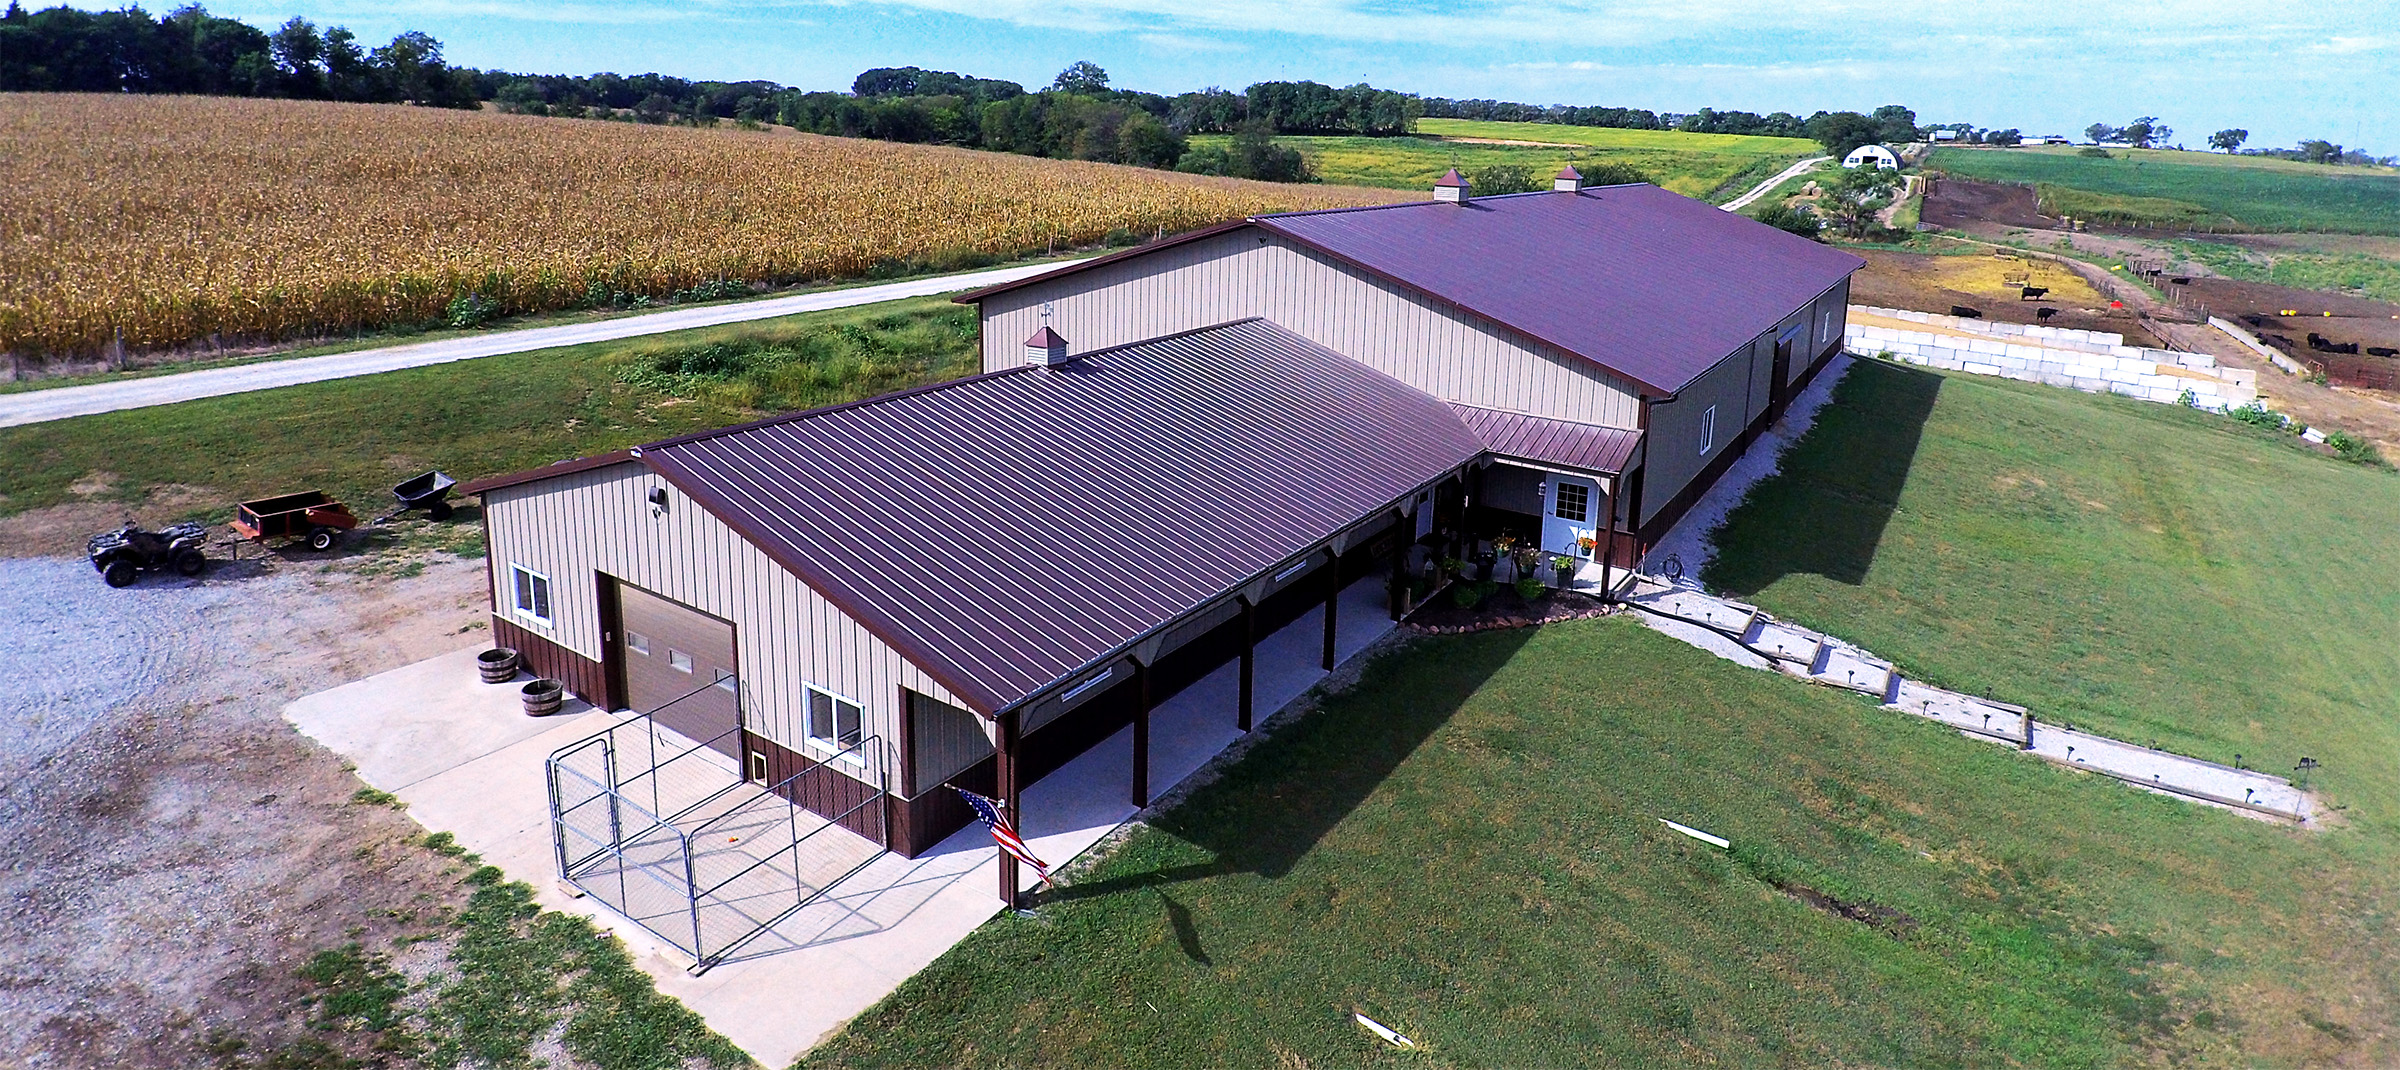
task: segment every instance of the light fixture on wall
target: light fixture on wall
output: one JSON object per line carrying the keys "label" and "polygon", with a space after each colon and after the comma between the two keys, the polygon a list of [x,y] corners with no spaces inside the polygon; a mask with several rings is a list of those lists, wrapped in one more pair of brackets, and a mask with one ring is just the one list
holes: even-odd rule
{"label": "light fixture on wall", "polygon": [[664,516],[668,507],[668,493],[664,487],[652,487],[648,493],[647,499],[652,507],[653,516]]}

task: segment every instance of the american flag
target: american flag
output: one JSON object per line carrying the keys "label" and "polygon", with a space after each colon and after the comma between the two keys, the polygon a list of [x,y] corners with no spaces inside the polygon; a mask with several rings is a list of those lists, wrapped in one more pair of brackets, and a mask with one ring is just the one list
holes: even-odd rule
{"label": "american flag", "polygon": [[1010,822],[1001,812],[1001,806],[997,801],[966,790],[953,787],[977,814],[1001,849],[1033,868],[1043,883],[1047,884],[1050,879],[1047,865],[1030,851],[1014,830]]}

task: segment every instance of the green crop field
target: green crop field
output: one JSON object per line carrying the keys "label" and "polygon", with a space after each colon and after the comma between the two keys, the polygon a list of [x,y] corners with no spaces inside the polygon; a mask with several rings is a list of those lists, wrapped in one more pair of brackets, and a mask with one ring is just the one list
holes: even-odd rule
{"label": "green crop field", "polygon": [[[1640,169],[1666,188],[1700,199],[1727,200],[1797,160],[1821,152],[1814,142],[1791,139],[1623,130],[1539,124],[1421,120],[1419,137],[1287,137],[1277,139],[1300,150],[1322,183],[1423,190],[1451,166],[1468,173],[1490,165],[1526,167],[1539,187],[1546,188],[1550,176],[1568,163],[1623,163]],[[1546,141],[1548,146],[1507,145],[1450,139],[1458,137]],[[1191,139],[1194,145],[1224,145],[1231,138],[1205,135]]]}
{"label": "green crop field", "polygon": [[1712,153],[1761,156],[1803,157],[1823,154],[1823,147],[1814,140],[1765,136],[1728,135],[1576,126],[1543,123],[1497,122],[1449,119],[1420,119],[1416,127],[1420,134],[1444,138],[1472,138],[1575,145],[1610,149]]}
{"label": "green crop field", "polygon": [[[1413,641],[1046,898],[1035,915],[991,922],[805,1060],[804,1066],[1749,1065],[2029,1066],[2390,1064],[2399,1014],[2400,729],[2389,713],[2400,676],[2387,636],[2400,611],[2400,477],[2330,461],[2199,412],[1867,363],[1843,384],[1818,427],[1732,522],[1717,578],[1798,619],[1838,630],[1930,678],[2026,702],[2080,724],[2261,766],[2316,754],[2338,827],[2304,833],[2079,775],[1832,691],[1732,666],[1618,618]],[[1356,1011],[1400,1029],[1422,1048],[1397,1052],[1351,1023]],[[1732,839],[1724,853],[1672,834],[1667,817]]]}
{"label": "green crop field", "polygon": [[1985,150],[1946,148],[1935,151],[1929,165],[1962,177],[2049,187],[2067,193],[2066,212],[2097,220],[2127,224],[2208,230],[2305,231],[2400,235],[2400,172],[2380,167],[2333,167],[2266,158],[2111,149],[2112,158],[2093,158],[2056,150]]}

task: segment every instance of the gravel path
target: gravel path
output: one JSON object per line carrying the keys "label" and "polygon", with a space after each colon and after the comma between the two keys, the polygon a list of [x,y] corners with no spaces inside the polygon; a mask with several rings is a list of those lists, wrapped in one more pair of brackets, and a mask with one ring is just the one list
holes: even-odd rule
{"label": "gravel path", "polygon": [[[389,558],[258,558],[216,565],[197,581],[162,575],[116,591],[76,558],[0,559],[0,600],[14,617],[0,639],[0,975],[0,1067],[182,1068],[233,1063],[202,1046],[218,1030],[261,1050],[308,1035],[296,968],[315,952],[351,940],[384,941],[457,893],[439,855],[402,844],[417,828],[399,812],[349,802],[359,783],[337,757],[295,734],[278,715],[290,698],[477,642],[485,592],[485,563],[431,556],[401,569]],[[365,564],[388,570],[380,577],[352,570]]]}
{"label": "gravel path", "polygon": [[1781,183],[1813,169],[1818,164],[1831,160],[1831,156],[1818,156],[1801,160],[1749,190],[1739,197],[1721,206],[1724,211],[1737,212],[1754,202]]}
{"label": "gravel path", "polygon": [[1852,365],[1854,359],[1845,352],[1834,356],[1804,391],[1792,399],[1781,419],[1769,427],[1652,549],[1642,562],[1642,571],[1660,574],[1671,556],[1680,563],[1682,576],[1695,579],[1716,554],[1713,536],[1728,514],[1746,498],[1753,485],[1778,472],[1782,453],[1811,429],[1815,417]]}
{"label": "gravel path", "polygon": [[1002,283],[1061,268],[1076,261],[1059,261],[707,307],[672,310],[589,323],[497,332],[469,337],[74,386],[32,390],[0,396],[0,427],[19,425],[485,357],[640,336],[962,291]]}
{"label": "gravel path", "polygon": [[226,578],[173,579],[172,585],[155,577],[123,590],[108,588],[88,564],[66,558],[0,559],[0,604],[16,607],[11,627],[0,632],[0,708],[16,714],[0,720],[0,782],[16,779],[94,727],[112,709],[151,695],[164,683],[191,671],[202,606],[222,607],[236,587]]}

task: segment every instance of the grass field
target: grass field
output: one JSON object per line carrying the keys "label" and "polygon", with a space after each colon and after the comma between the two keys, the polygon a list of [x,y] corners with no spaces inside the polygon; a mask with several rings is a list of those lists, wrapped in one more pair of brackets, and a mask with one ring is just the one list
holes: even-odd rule
{"label": "grass field", "polygon": [[[1421,120],[1419,137],[1290,137],[1277,139],[1300,150],[1322,183],[1424,190],[1451,166],[1466,172],[1497,165],[1526,167],[1542,189],[1557,169],[1570,163],[1611,162],[1636,166],[1664,187],[1695,198],[1727,200],[1799,159],[1818,151],[1814,142],[1777,138],[1620,130],[1538,124]],[[1567,147],[1488,144],[1444,139],[1462,137],[1550,142]],[[1229,137],[1194,137],[1194,145],[1228,142]]]}
{"label": "grass field", "polygon": [[2400,667],[2388,644],[2388,622],[2400,620],[2400,478],[2325,459],[2235,422],[2178,409],[1873,363],[1861,365],[1786,465],[1787,476],[1762,485],[1730,520],[1708,582],[1896,659],[1911,676],[2036,707],[2052,717],[2213,760],[2289,770],[2304,753],[2329,762],[2320,778],[2363,826],[2400,833],[2400,727],[2389,715]]}
{"label": "grass field", "polygon": [[2281,251],[2263,252],[2223,243],[2179,240],[2174,247],[2180,256],[2206,265],[2210,270],[2231,278],[2306,289],[2351,293],[2400,304],[2400,260],[2348,252]]}
{"label": "grass field", "polygon": [[1929,165],[1962,177],[2054,187],[2069,193],[2061,208],[2080,217],[2125,224],[2209,230],[2316,231],[2383,235],[2400,234],[2400,172],[2380,167],[2330,167],[2267,158],[2111,149],[2112,159],[2081,157],[2068,150],[1975,150],[1948,148],[1935,151]]}
{"label": "grass field", "polygon": [[543,351],[0,429],[0,516],[93,498],[92,486],[103,500],[141,502],[159,487],[194,488],[179,497],[211,502],[198,515],[223,521],[236,499],[311,487],[327,489],[367,516],[389,507],[391,484],[430,467],[464,478],[530,467],[786,410],[858,398],[978,370],[974,312],[937,297]]}
{"label": "grass field", "polygon": [[1416,128],[1421,134],[1445,138],[1470,138],[1568,144],[1608,149],[1685,152],[1800,158],[1824,153],[1821,144],[1810,139],[1587,127],[1540,123],[1500,122],[1448,119],[1420,119]]}
{"label": "grass field", "polygon": [[1380,191],[1245,182],[1142,169],[857,139],[579,121],[410,107],[228,98],[23,93],[0,97],[0,264],[0,353],[92,352],[118,338],[137,350],[212,338],[247,341],[348,334],[354,327],[436,320],[459,295],[480,294],[508,313],[577,306],[634,294],[657,297],[716,281],[783,283],[855,276],[912,260],[957,261],[1094,242],[1115,229],[1139,235],[1185,230],[1256,212],[1392,200]]}
{"label": "grass field", "polygon": [[[2388,1064],[2394,1057],[2399,780],[2388,696],[2400,690],[2383,623],[2395,619],[2395,478],[2328,461],[2195,413],[1871,363],[1860,366],[1780,477],[1734,518],[1718,578],[1801,620],[1837,629],[1937,681],[1982,688],[2093,727],[2261,765],[2316,753],[2340,827],[2314,834],[2255,822],[2049,766],[1845,695],[1734,667],[1618,618],[1414,642],[1052,895],[1033,918],[1004,917],[983,928],[803,1062],[824,1067],[951,1065],[1757,1065],[2024,1066]],[[1349,1023],[1354,1010],[1394,1026],[1425,1047],[1402,1054]],[[1729,854],[1673,835],[1663,816],[1731,838]]]}

